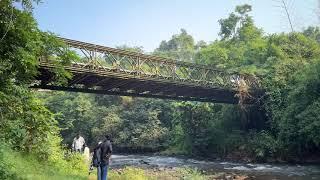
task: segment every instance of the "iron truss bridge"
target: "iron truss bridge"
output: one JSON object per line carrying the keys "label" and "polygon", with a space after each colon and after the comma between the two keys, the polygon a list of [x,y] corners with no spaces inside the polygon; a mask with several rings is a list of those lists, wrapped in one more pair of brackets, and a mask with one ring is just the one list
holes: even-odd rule
{"label": "iron truss bridge", "polygon": [[68,91],[115,95],[126,96],[145,97],[169,99],[195,101],[211,102],[235,104],[239,102],[237,95],[242,86],[249,88],[250,98],[246,98],[244,103],[249,104],[255,103],[261,94],[258,81],[255,77],[236,73],[229,73],[203,65],[179,61],[175,61],[170,59],[107,47],[79,41],[64,38],[60,38],[71,48],[82,55],[82,59],[64,67],[64,69],[71,72],[73,76],[66,85],[60,86],[51,84],[49,80],[53,77],[52,71],[55,67],[54,59],[46,58],[40,58],[40,64],[39,68],[40,74],[37,78],[39,83],[34,85],[33,88],[37,88]]}

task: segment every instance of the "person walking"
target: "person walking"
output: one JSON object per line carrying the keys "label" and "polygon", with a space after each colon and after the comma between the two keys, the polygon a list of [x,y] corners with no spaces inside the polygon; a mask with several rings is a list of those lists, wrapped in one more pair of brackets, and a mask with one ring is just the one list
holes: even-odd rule
{"label": "person walking", "polygon": [[107,178],[109,162],[112,152],[112,148],[111,139],[109,135],[107,135],[106,134],[104,142],[100,144],[101,152],[101,161],[100,166],[101,176],[101,180],[107,180]]}
{"label": "person walking", "polygon": [[82,153],[82,150],[85,144],[85,140],[84,139],[79,132],[76,137],[74,139],[72,144],[72,148],[74,152],[77,152]]}

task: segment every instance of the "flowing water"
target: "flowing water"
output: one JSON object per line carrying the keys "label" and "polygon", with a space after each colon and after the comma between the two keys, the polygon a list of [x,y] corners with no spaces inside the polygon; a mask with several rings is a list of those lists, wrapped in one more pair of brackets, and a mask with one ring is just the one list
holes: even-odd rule
{"label": "flowing water", "polygon": [[245,163],[237,163],[218,161],[203,161],[192,159],[188,159],[175,157],[159,156],[130,155],[113,155],[111,161],[111,168],[120,168],[126,166],[131,166],[149,168],[167,168],[186,167],[195,168],[206,171],[207,173],[214,172],[230,172],[246,174],[255,177],[255,179],[264,179],[268,180],[283,179],[287,180],[291,179],[304,180],[320,180],[320,166],[314,165],[300,165],[278,164],[267,164]]}

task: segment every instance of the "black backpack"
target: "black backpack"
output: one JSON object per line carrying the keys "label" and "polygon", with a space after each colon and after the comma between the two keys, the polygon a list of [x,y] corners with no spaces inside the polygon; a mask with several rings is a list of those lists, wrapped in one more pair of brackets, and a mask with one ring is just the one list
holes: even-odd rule
{"label": "black backpack", "polygon": [[98,147],[94,149],[93,156],[92,165],[95,167],[99,167],[101,162],[101,149],[100,144]]}

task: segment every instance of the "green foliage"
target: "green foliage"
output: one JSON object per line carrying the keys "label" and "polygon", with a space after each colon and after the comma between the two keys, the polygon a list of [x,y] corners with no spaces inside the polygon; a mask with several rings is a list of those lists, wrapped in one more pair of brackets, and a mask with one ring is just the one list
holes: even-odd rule
{"label": "green foliage", "polygon": [[124,123],[122,127],[125,131],[130,132],[122,137],[128,145],[135,146],[145,146],[156,147],[162,144],[164,136],[165,136],[167,129],[163,127],[160,119],[159,118],[161,111],[161,107],[153,106],[153,104],[148,104],[148,102],[136,100],[131,105],[127,107],[127,110],[123,112],[122,117]]}
{"label": "green foliage", "polygon": [[[14,148],[29,152],[34,151],[41,151],[41,147],[48,141],[48,136],[54,135],[59,131],[56,127],[56,122],[53,118],[52,114],[45,108],[39,100],[32,96],[29,92],[24,89],[17,86],[13,86],[10,88],[8,88],[3,91],[0,91],[1,100],[0,101],[1,113],[0,130],[1,128],[0,136],[5,139],[8,143],[14,147]],[[42,157],[47,156],[48,152],[38,154]]]}
{"label": "green foliage", "polygon": [[133,52],[141,53],[145,52],[143,50],[143,47],[142,46],[138,47],[137,46],[133,47],[127,46],[128,45],[124,45],[120,46],[117,46],[118,50],[119,49],[125,50]]}
{"label": "green foliage", "polygon": [[276,122],[277,127],[279,132],[279,137],[285,148],[284,150],[288,153],[291,152],[290,155],[294,155],[307,153],[313,152],[314,148],[319,146],[319,137],[317,132],[319,131],[319,118],[318,114],[319,106],[319,60],[317,60],[308,65],[304,68],[300,69],[292,78],[292,84],[288,85],[289,86],[288,91],[286,94],[287,98],[283,99],[283,105],[281,108],[273,110],[274,116],[278,118]]}
{"label": "green foliage", "polygon": [[[41,32],[38,28],[36,23],[30,11],[33,1],[24,0],[16,2],[21,2],[23,6],[30,10],[24,11],[19,9],[14,6],[12,1],[0,1],[0,22],[6,25],[0,27],[0,34],[2,35],[0,43],[0,107],[1,111],[0,118],[0,137],[2,138],[16,149],[30,152],[35,151],[40,152],[42,145],[48,141],[47,136],[57,133],[56,122],[51,113],[42,105],[41,101],[34,97],[27,88],[31,83],[37,73],[38,60],[41,55],[50,56],[54,56],[60,60],[60,64],[55,73],[57,83],[63,82],[68,77],[66,72],[60,68],[64,64],[74,57],[74,53],[65,48],[52,34]],[[39,153],[40,158],[47,156],[48,153]]]}
{"label": "green foliage", "polygon": [[[223,155],[231,153],[242,147],[248,148],[252,153],[253,157],[259,160],[265,160],[269,157],[277,157],[289,160],[296,156],[300,157],[319,150],[318,125],[318,118],[317,113],[319,108],[318,75],[319,44],[317,40],[318,28],[310,27],[302,33],[276,34],[264,36],[262,31],[256,27],[248,14],[251,10],[251,5],[236,6],[236,11],[230,14],[229,18],[220,20],[222,40],[214,42],[201,49],[196,55],[196,62],[209,64],[215,67],[223,68],[227,71],[235,70],[245,74],[260,75],[262,87],[267,90],[264,105],[265,110],[254,107],[246,107],[246,111],[235,107],[223,105],[221,107],[215,106],[208,109],[204,106],[193,103],[185,103],[179,105],[174,117],[175,126],[172,130],[173,147],[169,149],[190,154],[209,154],[213,152]],[[251,131],[256,132],[251,135]]]}
{"label": "green foliage", "polygon": [[[79,180],[82,179],[86,179],[87,171],[82,170],[71,166],[73,163],[77,167],[84,163],[78,160],[70,160],[68,161],[61,159],[58,160],[62,162],[61,163],[54,165],[51,164],[51,160],[45,161],[41,160],[37,160],[36,154],[27,154],[11,150],[8,146],[2,145],[1,149],[1,155],[2,159],[0,162],[0,169],[3,173],[0,174],[1,179],[28,179],[32,180],[37,179],[41,180],[42,179],[54,180],[63,179],[75,179]],[[60,166],[61,164],[65,164],[65,166]],[[78,159],[82,158],[78,155]]]}
{"label": "green foliage", "polygon": [[245,139],[242,134],[248,128],[245,126],[251,122],[241,121],[243,115],[239,108],[234,108],[233,106],[217,105],[205,103],[176,103],[177,110],[175,116],[175,126],[172,132],[173,139],[172,140],[172,145],[176,148],[171,148],[168,152],[176,151],[175,153],[198,155],[204,155],[214,157],[218,155],[221,156],[225,156],[236,149],[244,143],[245,143]]}
{"label": "green foliage", "polygon": [[22,5],[23,9],[29,12],[32,12],[34,5],[35,4],[37,4],[41,2],[41,0],[10,0],[10,2],[14,2],[19,3]]}
{"label": "green foliage", "polygon": [[168,41],[162,41],[160,44],[159,48],[156,49],[154,53],[156,55],[174,59],[180,61],[194,62],[195,50],[195,42],[192,36],[188,34],[186,30],[182,28],[180,34],[173,35],[171,39]]}
{"label": "green foliage", "polygon": [[182,179],[187,180],[205,180],[206,178],[207,177],[203,176],[201,172],[196,169],[186,168],[182,168],[178,170],[178,173],[182,175]]}
{"label": "green foliage", "polygon": [[[213,123],[215,116],[211,110],[212,106],[203,103],[199,104],[189,103],[177,103],[175,106],[181,110],[176,111],[175,117],[176,127],[178,131],[177,132],[184,137],[179,138],[174,142],[179,143],[181,147],[187,151],[192,154],[192,153],[196,154],[202,151],[207,148],[206,143],[208,140],[208,125],[210,126],[211,123]],[[181,140],[183,141],[176,141]]]}
{"label": "green foliage", "polygon": [[[5,85],[9,83],[21,84],[25,83],[29,83],[31,78],[37,73],[36,68],[37,60],[40,50],[39,44],[41,44],[41,37],[40,33],[37,28],[37,25],[33,18],[31,14],[23,11],[20,11],[14,8],[10,1],[0,1],[0,22],[4,24],[0,26],[0,34],[4,35],[0,42],[0,84]],[[10,23],[15,25],[10,26],[9,27]]]}
{"label": "green foliage", "polygon": [[65,158],[67,163],[67,169],[64,169],[64,173],[67,174],[73,174],[86,175],[88,171],[88,164],[85,163],[85,159],[84,159],[83,155],[82,155],[78,153],[68,153]]}
{"label": "green foliage", "polygon": [[6,153],[7,148],[5,144],[1,143],[0,146],[0,179],[7,180],[11,179],[15,179],[19,178],[16,176],[18,175],[11,171],[11,170],[13,167],[13,162],[7,160],[9,159],[6,156],[7,151]]}
{"label": "green foliage", "polygon": [[251,152],[256,159],[261,161],[265,161],[267,157],[276,157],[278,150],[280,149],[278,141],[267,131],[262,131],[257,133],[253,132],[249,135],[249,143],[248,143],[250,147],[249,147],[252,152]]}
{"label": "green foliage", "polygon": [[[69,63],[71,59],[77,58],[74,52],[70,51],[63,43],[56,39],[53,34],[40,31],[35,20],[32,15],[33,3],[38,3],[38,0],[17,0],[13,1],[7,0],[4,0],[0,2],[0,82],[0,138],[2,143],[0,149],[0,179],[73,179],[73,177],[64,177],[69,175],[83,177],[79,169],[71,169],[69,162],[64,159],[64,153],[60,146],[61,141],[59,134],[58,122],[54,119],[54,115],[43,105],[41,100],[36,98],[28,87],[34,82],[34,78],[38,73],[38,69],[39,58],[52,58],[57,59],[57,68],[53,70],[55,84],[65,83],[70,74],[62,68],[63,65]],[[17,2],[22,5],[22,9],[18,8]]]}
{"label": "green foliage", "polygon": [[240,19],[238,16],[233,13],[231,13],[227,19],[223,19],[219,20],[219,21],[221,28],[219,35],[224,39],[230,38],[233,34],[235,34],[237,24]]}
{"label": "green foliage", "polygon": [[[243,39],[243,35],[247,34],[242,32],[244,31],[249,31],[254,32],[250,34],[252,35],[255,34],[259,34],[259,31],[256,30],[258,29],[254,27],[252,17],[247,14],[252,11],[252,9],[251,5],[245,4],[240,6],[236,6],[235,11],[230,14],[228,18],[219,20],[220,27],[220,31],[219,34],[222,38],[222,40],[234,39],[238,38]],[[254,38],[254,36],[248,36],[246,37],[253,38]]]}
{"label": "green foliage", "polygon": [[[11,84],[21,85],[30,84],[34,76],[38,73],[37,70],[38,59],[42,56],[46,57],[53,56],[62,61],[57,63],[57,67],[54,71],[56,76],[55,81],[59,82],[64,81],[68,74],[68,73],[63,70],[61,65],[67,63],[72,59],[76,58],[75,54],[69,50],[58,40],[51,34],[42,32],[38,29],[37,24],[30,12],[17,9],[12,5],[10,1],[5,0],[0,2],[0,22],[5,25],[0,25],[0,34],[4,35],[0,42],[0,84],[6,85]],[[26,0],[21,2],[27,7],[31,7],[31,1]]]}
{"label": "green foliage", "polygon": [[147,175],[145,174],[144,170],[136,168],[126,167],[122,172],[121,174],[115,173],[110,173],[110,179],[119,180],[128,180],[132,179],[139,180],[147,180],[149,179]]}
{"label": "green foliage", "polygon": [[55,117],[58,121],[64,141],[64,144],[70,145],[79,130],[86,139],[88,145],[94,146],[98,141],[103,139],[106,134],[110,134],[116,146],[157,148],[165,145],[165,137],[171,125],[168,116],[170,117],[170,104],[166,105],[164,101],[149,100],[138,98],[132,98],[126,97],[116,98],[108,96],[100,96],[84,94],[57,92],[51,93],[49,97],[47,92],[45,93],[38,93],[38,96],[44,99],[49,109],[55,113]]}
{"label": "green foliage", "polygon": [[320,43],[320,31],[319,27],[309,27],[303,31],[303,33],[305,36],[315,40],[319,43]]}

